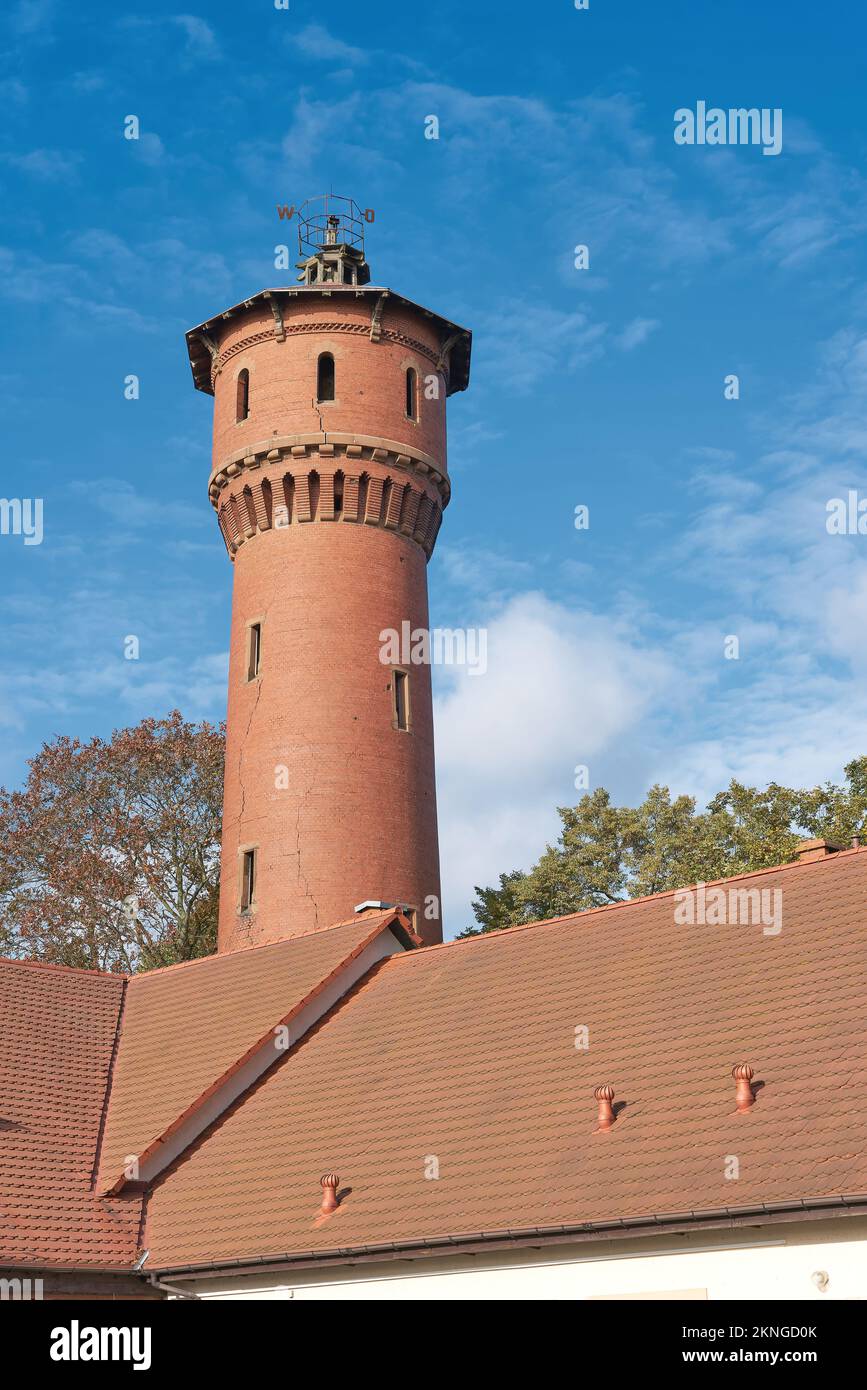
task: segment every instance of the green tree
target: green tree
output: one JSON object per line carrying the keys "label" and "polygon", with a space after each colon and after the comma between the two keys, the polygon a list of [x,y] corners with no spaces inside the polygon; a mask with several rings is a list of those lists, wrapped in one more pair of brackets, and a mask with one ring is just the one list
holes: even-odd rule
{"label": "green tree", "polygon": [[593,907],[773,866],[793,859],[798,842],[805,837],[825,837],[846,844],[867,827],[867,756],[846,765],[844,782],[797,790],[772,783],[764,791],[733,780],[727,789],[714,796],[705,810],[698,812],[694,798],[680,796],[673,799],[667,787],[654,785],[638,808],[613,806],[609,793],[601,788],[582,797],[576,806],[558,808],[562,829],[556,845],[548,845],[533,869],[500,874],[499,887],[477,888],[473,908],[476,923],[460,935],[470,936],[526,922],[578,912]]}

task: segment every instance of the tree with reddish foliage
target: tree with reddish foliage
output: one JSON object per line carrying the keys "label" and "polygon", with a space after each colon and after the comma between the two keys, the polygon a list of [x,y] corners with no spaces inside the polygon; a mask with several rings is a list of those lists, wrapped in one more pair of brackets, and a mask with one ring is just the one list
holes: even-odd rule
{"label": "tree with reddish foliage", "polygon": [[79,967],[129,971],[145,970],[212,953],[216,940],[225,730],[206,723],[192,725],[175,710],[165,720],[145,719],[137,726],[114,732],[109,742],[96,738],[85,744],[62,736],[45,745],[32,761],[24,790],[0,790],[0,953]]}

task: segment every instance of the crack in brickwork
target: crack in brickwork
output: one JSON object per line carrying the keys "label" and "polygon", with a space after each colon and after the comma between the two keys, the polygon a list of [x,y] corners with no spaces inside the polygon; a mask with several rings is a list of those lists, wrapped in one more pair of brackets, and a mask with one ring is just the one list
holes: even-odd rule
{"label": "crack in brickwork", "polygon": [[244,740],[239,750],[238,767],[238,783],[241,795],[241,802],[237,819],[237,832],[240,837],[246,802],[246,792],[243,771],[243,757],[248,741],[253,721],[261,695],[261,678],[257,682],[256,695],[248,721]]}
{"label": "crack in brickwork", "polygon": [[303,892],[305,897],[309,899],[313,907],[314,917],[314,930],[318,929],[319,923],[319,912],[316,898],[310,888],[310,879],[303,875],[301,869],[301,820],[307,799],[313,791],[314,782],[312,780],[299,801],[296,819],[296,845],[297,879],[298,885],[301,886],[302,876],[304,883]]}

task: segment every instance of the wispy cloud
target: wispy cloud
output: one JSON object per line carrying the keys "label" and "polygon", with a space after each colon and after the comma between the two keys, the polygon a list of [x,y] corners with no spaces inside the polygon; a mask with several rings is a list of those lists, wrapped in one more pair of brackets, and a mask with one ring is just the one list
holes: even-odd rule
{"label": "wispy cloud", "polygon": [[61,182],[72,183],[78,178],[78,167],[82,160],[82,156],[74,152],[65,152],[53,149],[40,148],[19,155],[5,154],[0,156],[0,160],[9,167],[40,180],[53,183]]}
{"label": "wispy cloud", "polygon": [[307,58],[328,62],[345,63],[351,65],[361,65],[366,63],[370,55],[363,49],[351,45],[329,32],[322,24],[310,23],[287,37],[287,43]]}
{"label": "wispy cloud", "polygon": [[220,46],[213,28],[202,18],[188,14],[181,14],[170,17],[170,23],[181,30],[185,38],[187,55],[193,60],[208,62],[221,58]]}
{"label": "wispy cloud", "polygon": [[29,39],[47,36],[56,12],[55,0],[17,0],[9,13],[9,23],[13,33],[24,39]]}
{"label": "wispy cloud", "polygon": [[659,326],[659,322],[655,319],[639,318],[632,320],[616,338],[617,346],[626,351],[630,351],[645,342],[648,338]]}
{"label": "wispy cloud", "polygon": [[140,41],[149,41],[163,64],[169,63],[185,69],[218,61],[222,58],[222,51],[216,31],[205,19],[188,13],[161,16],[130,14],[121,15],[117,21],[116,31]]}
{"label": "wispy cloud", "polygon": [[72,492],[88,497],[97,508],[126,530],[132,531],[169,524],[181,530],[186,527],[203,528],[211,520],[205,507],[198,508],[179,502],[144,494],[126,480],[110,477],[90,479],[85,483],[77,481],[71,484]]}
{"label": "wispy cloud", "polygon": [[598,357],[603,350],[606,325],[596,321],[587,313],[574,310],[562,310],[551,306],[512,298],[477,317],[478,332],[475,365],[476,379],[517,395],[526,394],[547,376],[562,371],[574,371]]}
{"label": "wispy cloud", "polygon": [[69,81],[72,88],[76,93],[86,94],[102,90],[106,84],[106,78],[104,74],[94,71],[79,71],[72,74]]}
{"label": "wispy cloud", "polygon": [[426,66],[420,61],[400,52],[373,46],[365,48],[350,44],[320,23],[308,23],[299,30],[286,35],[285,42],[292,50],[308,61],[340,65],[338,75],[342,77],[351,77],[357,69],[366,67],[372,62],[378,62],[381,67],[423,73]]}
{"label": "wispy cloud", "polygon": [[12,105],[23,106],[29,99],[29,91],[26,85],[20,80],[16,78],[8,78],[0,81],[0,101]]}

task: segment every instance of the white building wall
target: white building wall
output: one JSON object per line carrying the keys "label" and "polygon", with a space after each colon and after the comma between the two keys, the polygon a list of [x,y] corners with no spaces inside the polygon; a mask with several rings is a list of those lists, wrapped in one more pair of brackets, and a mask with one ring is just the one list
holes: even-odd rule
{"label": "white building wall", "polygon": [[[505,1251],[494,1256],[470,1255],[372,1263],[290,1273],[213,1279],[171,1280],[204,1298],[235,1299],[537,1300],[623,1298],[680,1298],[746,1300],[780,1299],[814,1301],[867,1298],[867,1219],[840,1219],[750,1227],[736,1232],[712,1232]],[[828,1274],[827,1291],[821,1292],[813,1275]]]}

